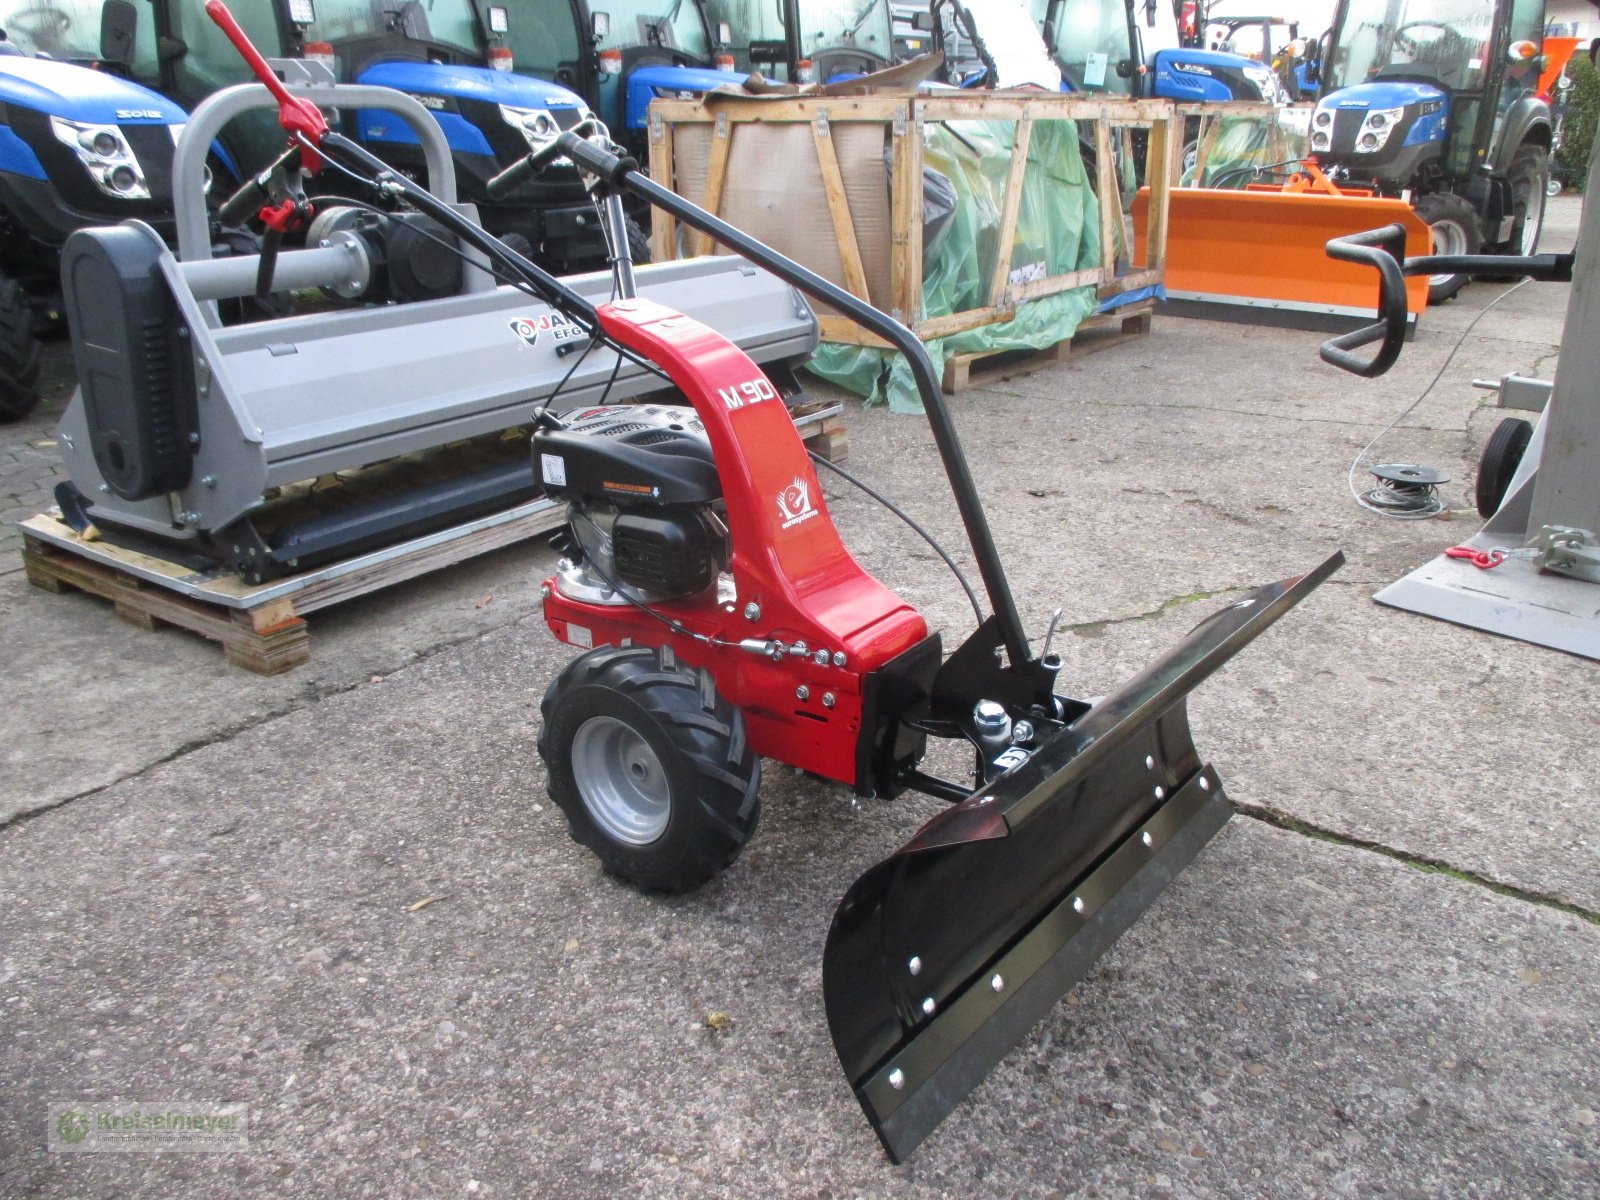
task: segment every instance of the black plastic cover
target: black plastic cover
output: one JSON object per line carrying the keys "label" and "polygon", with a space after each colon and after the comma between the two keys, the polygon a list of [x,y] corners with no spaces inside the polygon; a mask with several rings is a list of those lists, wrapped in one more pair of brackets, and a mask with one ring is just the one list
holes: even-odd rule
{"label": "black plastic cover", "polygon": [[564,414],[565,428],[539,430],[533,437],[534,470],[550,495],[565,498],[605,499],[621,507],[664,504],[707,504],[721,497],[721,485],[703,427],[692,409],[651,404],[598,406]]}
{"label": "black plastic cover", "polygon": [[405,302],[453,296],[461,291],[463,272],[463,259],[453,248],[458,240],[431,218],[419,213],[397,213],[387,224],[387,260],[389,284],[394,299]]}
{"label": "black plastic cover", "polygon": [[197,411],[191,358],[178,333],[183,323],[158,266],[163,245],[151,232],[134,225],[79,230],[70,236],[62,251],[62,283],[64,302],[96,466],[113,493],[131,502],[185,488],[192,474]]}
{"label": "black plastic cover", "polygon": [[721,549],[701,509],[627,512],[618,517],[612,529],[612,543],[618,577],[622,582],[679,596],[698,594],[713,585],[717,577]]}

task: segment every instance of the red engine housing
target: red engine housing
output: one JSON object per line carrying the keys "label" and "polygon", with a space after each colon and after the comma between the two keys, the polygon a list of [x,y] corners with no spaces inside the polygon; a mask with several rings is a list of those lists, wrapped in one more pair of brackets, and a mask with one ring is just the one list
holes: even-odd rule
{"label": "red engine housing", "polygon": [[[708,435],[723,492],[732,551],[729,569],[736,587],[736,601],[719,600],[715,589],[700,597],[657,604],[653,610],[697,634],[730,644],[713,646],[679,633],[631,605],[597,605],[576,601],[559,593],[554,576],[547,582],[543,616],[556,638],[579,647],[622,644],[669,645],[682,661],[709,670],[720,692],[743,713],[750,745],[758,754],[855,786],[859,781],[857,745],[862,733],[865,677],[927,638],[926,622],[911,606],[868,574],[846,550],[827,511],[821,487],[793,420],[772,381],[736,345],[693,318],[637,297],[598,307],[604,332],[664,370],[693,405]],[[806,645],[806,655],[786,654],[778,661],[736,645],[751,638]]]}

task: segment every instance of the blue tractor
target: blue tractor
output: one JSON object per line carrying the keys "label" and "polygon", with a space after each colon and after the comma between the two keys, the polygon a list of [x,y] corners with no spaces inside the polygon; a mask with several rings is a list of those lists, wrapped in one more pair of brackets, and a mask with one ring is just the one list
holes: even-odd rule
{"label": "blue tractor", "polygon": [[1287,103],[1289,98],[1269,64],[1237,54],[1183,45],[1172,5],[1166,0],[1030,0],[1030,8],[1071,90],[1168,99],[1180,103],[1214,103],[1232,101]]}
{"label": "blue tractor", "polygon": [[[1321,93],[1312,119],[1310,149],[1322,168],[1343,187],[1364,187],[1384,196],[1408,197],[1431,232],[1435,255],[1533,254],[1542,228],[1553,126],[1550,104],[1536,89],[1543,64],[1544,0],[1339,0],[1331,28],[1315,57]],[[1469,281],[1466,274],[1446,273],[1429,277],[1429,301],[1449,299]]]}
{"label": "blue tractor", "polygon": [[[511,53],[517,69],[573,90],[602,119],[614,140],[642,159],[646,150],[646,114],[652,98],[698,95],[724,85],[741,83],[747,76],[734,70],[734,60],[724,47],[732,35],[725,25],[713,27],[700,0],[606,0],[599,10],[587,0],[518,0],[509,28],[490,35]],[[494,27],[493,6],[485,6]]]}
{"label": "blue tractor", "polygon": [[170,100],[104,70],[92,69],[118,57],[124,12],[112,3],[103,29],[101,4],[45,8],[34,0],[0,2],[0,199],[0,422],[25,417],[38,404],[39,333],[61,322],[59,252],[68,235],[80,228],[136,217],[163,229],[171,227],[171,161],[177,135],[187,121],[185,111]]}
{"label": "blue tractor", "polygon": [[[323,59],[342,82],[391,87],[418,99],[440,123],[450,143],[461,200],[476,204],[483,225],[559,273],[599,268],[606,258],[598,214],[569,162],[558,161],[510,195],[490,197],[487,180],[594,114],[580,96],[559,83],[539,77],[535,59],[518,62],[513,46],[526,34],[527,46],[550,34],[531,7],[482,4],[477,0],[261,0],[238,8],[237,21],[267,57]],[[248,80],[247,69],[204,11],[203,0],[135,0],[150,23],[149,53],[134,55],[134,76],[190,107],[219,88]],[[385,111],[343,113],[344,131],[407,175],[421,177],[423,158],[415,133],[398,117]],[[267,116],[252,124],[242,120],[224,134],[224,142],[251,171],[263,166],[281,150],[281,133]]]}

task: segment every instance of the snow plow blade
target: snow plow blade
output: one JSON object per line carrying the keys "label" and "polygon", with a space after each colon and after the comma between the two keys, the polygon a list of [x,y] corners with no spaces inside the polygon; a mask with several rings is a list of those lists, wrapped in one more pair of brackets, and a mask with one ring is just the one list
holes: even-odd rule
{"label": "snow plow blade", "polygon": [[1260,588],[1201,622],[1181,643],[1093,707],[1020,766],[929,822],[904,847],[857,879],[838,907],[828,936],[822,970],[826,1011],[836,1051],[857,1098],[893,1162],[901,1162],[1088,971],[1230,818],[1233,812],[1214,771],[1202,762],[1192,742],[1184,703],[1189,692],[1337,570],[1344,558],[1337,553],[1307,574]]}
{"label": "snow plow blade", "polygon": [[[1372,272],[1353,264],[1334,262],[1325,254],[1326,241],[1389,223],[1403,224],[1407,231],[1407,255],[1429,254],[1432,241],[1427,226],[1403,200],[1361,195],[1305,191],[1172,188],[1170,194],[1164,282],[1170,311],[1176,314],[1340,332],[1371,321],[1376,296]],[[1149,189],[1142,189],[1134,200],[1135,261],[1147,261]],[[1427,280],[1407,280],[1407,303],[1413,321],[1427,306]]]}

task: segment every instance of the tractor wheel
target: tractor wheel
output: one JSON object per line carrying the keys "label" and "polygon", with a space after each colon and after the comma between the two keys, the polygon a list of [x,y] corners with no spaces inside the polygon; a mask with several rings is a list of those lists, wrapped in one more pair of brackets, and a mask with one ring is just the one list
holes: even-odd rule
{"label": "tractor wheel", "polygon": [[631,217],[625,217],[625,224],[630,257],[635,264],[645,264],[651,262],[650,234]]}
{"label": "tractor wheel", "polygon": [[[1430,253],[1437,255],[1472,255],[1480,252],[1482,240],[1477,214],[1470,203],[1462,197],[1449,193],[1430,193],[1417,200],[1415,208],[1417,216],[1430,227],[1432,242]],[[1470,275],[1462,273],[1431,275],[1428,282],[1428,303],[1439,304],[1455,296],[1470,280]]]}
{"label": "tractor wheel", "polygon": [[680,665],[668,648],[610,647],[593,650],[571,663],[548,688],[541,707],[543,722],[537,747],[547,766],[549,794],[566,815],[573,840],[595,852],[608,873],[646,890],[684,892],[703,884],[732,863],[757,826],[760,764],[747,743],[741,714],[718,695],[708,673]]}
{"label": "tractor wheel", "polygon": [[1511,237],[1505,249],[1508,254],[1531,255],[1536,252],[1543,224],[1550,175],[1548,150],[1539,145],[1523,144],[1512,159],[1508,175],[1514,221]]}
{"label": "tractor wheel", "polygon": [[1488,520],[1498,510],[1508,491],[1512,479],[1525,453],[1532,436],[1532,429],[1528,422],[1518,418],[1507,417],[1497,425],[1481,454],[1475,487],[1475,505],[1480,516]]}
{"label": "tractor wheel", "polygon": [[26,293],[15,280],[0,276],[0,424],[20,420],[32,412],[39,403],[38,381],[40,365],[40,345],[34,331],[35,313]]}

